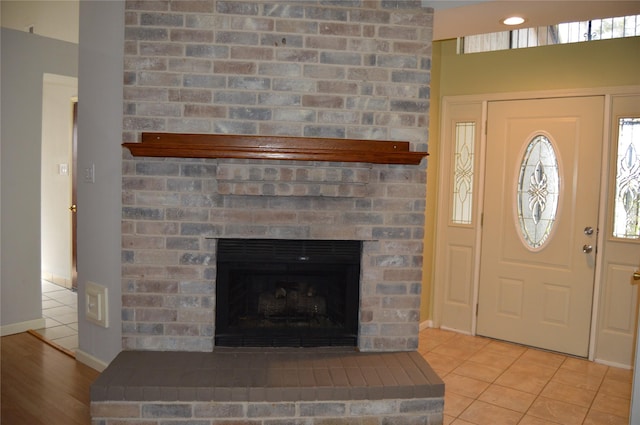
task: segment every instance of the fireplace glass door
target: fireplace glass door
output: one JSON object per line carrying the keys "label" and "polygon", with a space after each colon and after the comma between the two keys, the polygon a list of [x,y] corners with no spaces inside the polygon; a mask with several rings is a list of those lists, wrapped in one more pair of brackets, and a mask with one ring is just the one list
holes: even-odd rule
{"label": "fireplace glass door", "polygon": [[296,240],[255,239],[222,239],[218,241],[217,256],[216,303],[216,323],[215,346],[281,347],[357,346],[359,299],[360,263],[362,245],[360,241]]}

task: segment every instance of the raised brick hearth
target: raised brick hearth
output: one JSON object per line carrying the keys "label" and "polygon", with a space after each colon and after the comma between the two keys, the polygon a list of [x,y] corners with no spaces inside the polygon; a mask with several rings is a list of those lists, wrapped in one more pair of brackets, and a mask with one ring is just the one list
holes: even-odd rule
{"label": "raised brick hearth", "polygon": [[340,349],[223,349],[210,353],[128,351],[120,354],[92,387],[92,415],[94,423],[115,424],[132,423],[156,424],[167,418],[180,423],[203,425],[234,424],[253,425],[270,424],[391,425],[442,424],[444,384],[417,352],[383,353],[362,353]]}
{"label": "raised brick hearth", "polygon": [[[266,135],[313,138],[322,144],[321,138],[408,141],[412,152],[427,152],[432,20],[432,9],[422,8],[420,0],[252,1],[192,0],[154,1],[126,0],[124,95],[124,142],[140,142],[142,132]],[[225,238],[354,240],[362,242],[357,347],[361,354],[411,352],[417,350],[424,232],[426,159],[417,166],[346,162],[136,157],[123,148],[122,297],[123,350],[131,351],[215,354],[222,349],[214,346],[215,323],[216,243]],[[327,423],[437,423],[437,400],[435,417],[404,422],[377,422],[375,409],[412,409],[424,402],[424,397],[395,397],[374,402],[365,422],[331,422]],[[172,407],[141,407],[140,403],[172,401],[143,399],[121,406],[125,411],[173,413]],[[343,400],[325,407],[356,418],[365,404]],[[195,411],[219,406],[217,398],[191,402],[178,398]],[[243,419],[242,424],[284,423],[309,424],[314,421],[269,421],[269,414],[260,419]],[[113,406],[106,398],[93,401],[94,413]],[[254,412],[249,400],[237,400],[236,409]],[[306,400],[302,398],[287,406],[300,414]],[[218,423],[193,419],[187,423],[203,424]],[[127,423],[123,418],[103,423]]]}

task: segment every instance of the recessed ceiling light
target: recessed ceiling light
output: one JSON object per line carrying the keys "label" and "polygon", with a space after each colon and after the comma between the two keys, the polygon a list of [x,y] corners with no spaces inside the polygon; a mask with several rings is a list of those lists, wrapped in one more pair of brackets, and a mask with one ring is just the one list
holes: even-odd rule
{"label": "recessed ceiling light", "polygon": [[503,24],[512,26],[521,24],[525,22],[525,18],[518,16],[513,16],[505,18],[501,21]]}

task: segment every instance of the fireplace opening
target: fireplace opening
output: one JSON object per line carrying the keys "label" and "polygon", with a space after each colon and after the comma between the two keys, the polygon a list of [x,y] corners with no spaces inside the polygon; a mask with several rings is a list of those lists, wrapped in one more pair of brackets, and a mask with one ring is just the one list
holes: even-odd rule
{"label": "fireplace opening", "polygon": [[215,346],[240,347],[292,347],[357,346],[360,269],[362,246],[361,241],[253,239],[219,239],[217,246],[216,311]]}

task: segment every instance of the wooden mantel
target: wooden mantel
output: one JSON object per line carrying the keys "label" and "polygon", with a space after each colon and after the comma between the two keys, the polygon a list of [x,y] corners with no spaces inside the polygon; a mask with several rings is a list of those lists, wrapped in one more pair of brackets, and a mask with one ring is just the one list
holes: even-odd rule
{"label": "wooden mantel", "polygon": [[383,164],[397,164],[416,165],[429,154],[425,152],[413,152],[409,150],[409,142],[321,138],[211,134],[142,133],[142,142],[122,144],[135,156],[195,158],[225,158],[310,161],[356,162]]}

